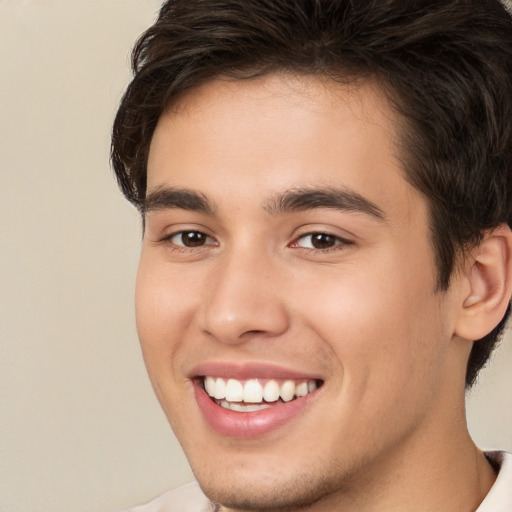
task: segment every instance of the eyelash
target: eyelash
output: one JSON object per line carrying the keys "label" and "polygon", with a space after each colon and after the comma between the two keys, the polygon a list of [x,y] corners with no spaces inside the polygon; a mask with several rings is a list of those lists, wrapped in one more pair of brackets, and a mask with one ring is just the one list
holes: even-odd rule
{"label": "eyelash", "polygon": [[184,252],[201,250],[211,245],[217,246],[219,244],[215,242],[212,244],[204,244],[190,247],[185,245],[178,244],[172,241],[176,237],[181,236],[182,237],[187,234],[192,235],[198,235],[202,236],[207,240],[209,239],[213,241],[214,239],[205,233],[201,231],[197,230],[181,230],[165,236],[157,242],[168,245],[171,250],[176,251]]}
{"label": "eyelash", "polygon": [[[320,253],[324,254],[332,252],[339,251],[343,250],[346,246],[354,244],[349,240],[345,239],[341,237],[328,232],[320,231],[311,232],[298,236],[295,241],[290,244],[290,247],[297,248],[310,252],[315,253]],[[299,245],[299,241],[303,240],[309,237],[313,237],[316,236],[322,236],[330,238],[334,242],[334,246],[322,248],[308,247],[303,247]]]}
{"label": "eyelash", "polygon": [[[315,231],[303,234],[296,238],[288,247],[300,249],[309,253],[319,253],[324,254],[342,250],[348,246],[353,244],[353,242],[328,232],[320,231]],[[196,251],[203,249],[206,247],[220,245],[214,239],[202,231],[196,230],[182,230],[170,234],[157,241],[160,243],[166,244],[174,251],[179,251],[183,252]],[[299,245],[299,242],[313,236],[322,236],[330,238],[334,242],[333,246],[324,248],[306,247]],[[183,241],[183,236],[188,234],[204,237],[206,243],[195,246],[189,246],[178,244],[172,241],[176,237],[181,236]],[[208,239],[213,241],[213,243],[207,243]]]}

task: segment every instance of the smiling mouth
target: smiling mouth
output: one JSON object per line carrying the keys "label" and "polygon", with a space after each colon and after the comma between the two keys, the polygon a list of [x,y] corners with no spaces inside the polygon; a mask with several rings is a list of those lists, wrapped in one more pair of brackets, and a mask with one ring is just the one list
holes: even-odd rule
{"label": "smiling mouth", "polygon": [[268,379],[263,380],[257,379],[238,380],[233,378],[227,378],[204,376],[202,380],[203,388],[213,401],[223,408],[239,412],[254,412],[270,408],[280,403],[290,402],[306,396],[313,392],[322,385],[322,381],[314,379],[304,380],[290,380]]}

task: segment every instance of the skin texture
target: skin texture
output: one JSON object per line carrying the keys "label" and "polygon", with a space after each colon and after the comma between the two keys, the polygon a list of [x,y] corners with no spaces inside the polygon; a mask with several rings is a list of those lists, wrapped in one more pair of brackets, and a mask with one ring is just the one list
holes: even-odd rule
{"label": "skin texture", "polygon": [[[191,92],[162,116],[153,137],[148,164],[148,194],[172,188],[191,190],[209,201],[210,211],[164,206],[156,201],[148,211],[136,291],[137,324],[144,356],[153,387],[205,493],[228,510],[385,511],[474,511],[494,481],[494,473],[467,434],[464,409],[464,373],[471,345],[457,330],[473,340],[466,306],[477,304],[471,283],[486,295],[486,276],[467,266],[455,275],[448,292],[435,292],[436,272],[430,238],[426,200],[405,181],[394,146],[397,122],[387,103],[374,85],[347,88],[318,78],[274,75],[246,81],[217,80]],[[323,380],[323,384],[299,414],[274,431],[247,440],[218,434],[207,424],[194,396],[194,369],[201,363],[271,364]],[[378,208],[379,213],[325,207],[276,212],[275,196],[299,189],[343,190],[358,194]],[[317,249],[311,246],[310,232],[331,234],[332,247]],[[184,247],[180,231],[202,232],[206,236],[198,246]]]}

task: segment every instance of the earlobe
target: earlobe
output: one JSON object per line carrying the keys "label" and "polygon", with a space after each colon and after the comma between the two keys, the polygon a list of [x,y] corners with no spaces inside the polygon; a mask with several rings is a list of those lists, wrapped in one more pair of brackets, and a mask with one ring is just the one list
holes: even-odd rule
{"label": "earlobe", "polygon": [[455,335],[470,340],[476,340],[485,336],[501,321],[509,304],[512,291],[512,233],[508,225],[500,225],[499,227],[487,233],[480,244],[471,250],[467,258],[462,277],[465,281],[464,291],[465,290],[455,328]]}

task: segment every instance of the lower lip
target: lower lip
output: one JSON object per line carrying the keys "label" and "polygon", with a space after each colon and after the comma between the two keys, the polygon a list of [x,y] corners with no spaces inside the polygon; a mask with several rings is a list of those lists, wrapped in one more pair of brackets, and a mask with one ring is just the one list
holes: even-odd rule
{"label": "lower lip", "polygon": [[194,386],[196,400],[206,421],[212,429],[223,436],[248,439],[261,437],[282,427],[306,409],[311,401],[312,395],[316,395],[316,391],[303,397],[285,403],[281,403],[260,411],[248,412],[239,412],[224,408],[212,400],[199,383]]}

